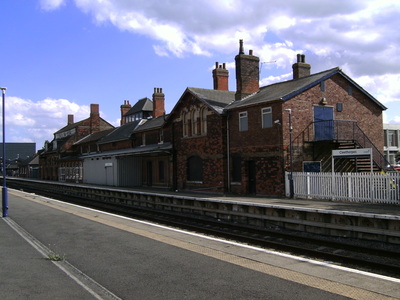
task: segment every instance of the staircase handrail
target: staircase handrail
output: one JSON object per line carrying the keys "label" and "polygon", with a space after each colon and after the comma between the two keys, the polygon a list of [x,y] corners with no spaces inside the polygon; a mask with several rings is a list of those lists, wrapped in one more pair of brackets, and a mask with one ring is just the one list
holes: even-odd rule
{"label": "staircase handrail", "polygon": [[316,123],[321,124],[327,124],[326,128],[333,128],[334,132],[333,140],[340,141],[350,141],[355,143],[362,148],[371,148],[374,162],[381,170],[394,171],[396,170],[393,167],[387,160],[381,152],[374,144],[359,126],[357,121],[349,120],[329,120],[325,121],[310,122],[305,128],[299,135],[295,137],[294,141],[301,142],[307,142],[316,141],[315,136],[314,128]]}

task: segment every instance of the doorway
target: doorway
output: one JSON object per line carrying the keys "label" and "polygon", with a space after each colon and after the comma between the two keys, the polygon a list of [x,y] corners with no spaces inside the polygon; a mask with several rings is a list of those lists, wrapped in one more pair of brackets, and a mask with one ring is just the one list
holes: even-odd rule
{"label": "doorway", "polygon": [[256,194],[256,165],[255,161],[248,161],[248,190],[249,194]]}
{"label": "doorway", "polygon": [[333,111],[333,107],[318,106],[314,106],[314,127],[315,135],[314,137],[315,141],[334,140],[334,126]]}

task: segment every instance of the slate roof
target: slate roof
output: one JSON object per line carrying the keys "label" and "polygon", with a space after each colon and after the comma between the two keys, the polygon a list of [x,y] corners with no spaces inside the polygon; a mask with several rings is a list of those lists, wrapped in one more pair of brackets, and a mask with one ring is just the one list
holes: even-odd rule
{"label": "slate roof", "polygon": [[112,129],[105,130],[91,134],[74,143],[74,145],[77,145],[90,142],[94,142],[99,140],[110,133],[116,129],[114,128],[110,128]]}
{"label": "slate roof", "polygon": [[293,80],[286,81],[273,84],[267,86],[261,87],[259,91],[246,97],[241,100],[233,102],[224,109],[228,110],[256,104],[278,100],[286,101],[327,79],[336,74],[340,74],[348,80],[382,109],[384,110],[387,108],[383,105],[361,87],[342,71],[339,67],[328,70]]}
{"label": "slate roof", "polygon": [[113,142],[124,140],[126,140],[130,138],[133,132],[142,120],[138,120],[136,121],[127,123],[117,128],[112,131],[98,142],[99,144],[103,144]]}
{"label": "slate roof", "polygon": [[[54,135],[60,133],[67,131],[71,129],[79,127],[84,122],[91,119],[89,118],[91,117],[84,119],[80,121],[70,124],[69,124],[55,132]],[[100,121],[110,125],[111,126],[112,126],[111,124],[102,118],[100,116]]]}
{"label": "slate roof", "polygon": [[230,103],[235,100],[235,92],[231,91],[225,91],[209,89],[205,89],[189,87],[187,90],[197,97],[197,98],[203,102],[215,111],[220,114],[222,114],[225,107]]}
{"label": "slate roof", "polygon": [[57,134],[62,132],[67,131],[74,128],[78,127],[80,125],[89,118],[83,120],[70,124],[69,124],[55,132],[54,134]]}
{"label": "slate roof", "polygon": [[150,99],[146,98],[145,98],[138,100],[135,104],[125,115],[126,116],[134,114],[138,112],[144,111],[148,111],[152,112],[153,110],[153,103]]}
{"label": "slate roof", "polygon": [[165,122],[165,118],[168,116],[160,116],[156,118],[149,119],[144,123],[136,128],[135,131],[136,132],[144,131],[145,130],[149,130],[162,127]]}
{"label": "slate roof", "polygon": [[85,158],[98,157],[112,155],[122,156],[125,155],[142,155],[152,153],[169,153],[172,149],[172,145],[169,141],[164,143],[158,144],[154,144],[142,146],[132,148],[128,148],[116,150],[105,151],[100,153],[96,153],[85,155]]}

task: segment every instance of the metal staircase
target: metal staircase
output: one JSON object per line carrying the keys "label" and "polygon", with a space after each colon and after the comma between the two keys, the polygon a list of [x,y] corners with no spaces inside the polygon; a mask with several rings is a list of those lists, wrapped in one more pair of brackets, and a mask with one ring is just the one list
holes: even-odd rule
{"label": "metal staircase", "polygon": [[[321,172],[332,172],[332,150],[345,149],[372,148],[373,172],[386,171],[393,171],[394,169],[359,126],[356,121],[336,120],[311,122],[303,132],[295,139],[295,143],[311,143],[313,147],[313,160],[317,161],[321,161]],[[335,172],[371,172],[371,162],[369,157],[358,157],[356,158],[336,158],[335,163]],[[315,134],[315,129],[317,122],[319,133],[317,137]],[[326,130],[327,132],[321,134],[321,130]]]}

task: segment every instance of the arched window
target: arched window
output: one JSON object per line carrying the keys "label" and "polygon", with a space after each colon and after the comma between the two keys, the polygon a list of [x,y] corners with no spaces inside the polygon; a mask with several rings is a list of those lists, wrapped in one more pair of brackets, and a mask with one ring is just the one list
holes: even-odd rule
{"label": "arched window", "polygon": [[203,160],[198,156],[192,156],[188,158],[187,163],[187,180],[190,181],[195,181],[202,182],[203,180]]}
{"label": "arched window", "polygon": [[206,135],[207,133],[207,109],[205,106],[201,111],[201,116],[200,114],[201,122],[201,133],[202,135]]}
{"label": "arched window", "polygon": [[199,111],[197,110],[193,110],[191,114],[192,118],[192,135],[197,135],[199,134],[198,125],[199,115]]}
{"label": "arched window", "polygon": [[187,121],[187,116],[186,112],[183,112],[182,115],[182,123],[183,135],[184,137],[188,136],[188,128],[187,124],[188,120]]}

